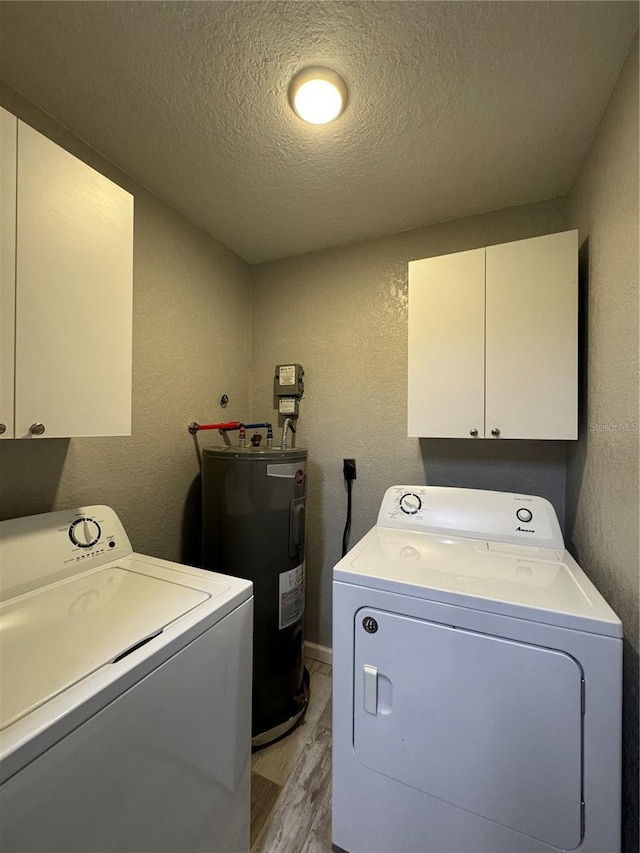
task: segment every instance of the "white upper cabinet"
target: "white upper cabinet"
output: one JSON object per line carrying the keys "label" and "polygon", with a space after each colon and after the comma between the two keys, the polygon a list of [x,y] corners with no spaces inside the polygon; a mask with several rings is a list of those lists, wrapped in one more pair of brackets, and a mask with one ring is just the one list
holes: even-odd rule
{"label": "white upper cabinet", "polygon": [[0,438],[13,437],[14,415],[14,364],[15,342],[15,258],[16,236],[16,173],[17,151],[17,119],[0,107]]}
{"label": "white upper cabinet", "polygon": [[570,231],[409,263],[409,323],[408,436],[472,438],[577,439],[577,281],[578,231]]}
{"label": "white upper cabinet", "polygon": [[[131,430],[133,196],[28,126],[2,110],[2,278],[0,285],[2,368],[0,387],[0,421],[6,425],[5,438],[129,435]],[[15,412],[11,412],[9,397],[15,400]]]}

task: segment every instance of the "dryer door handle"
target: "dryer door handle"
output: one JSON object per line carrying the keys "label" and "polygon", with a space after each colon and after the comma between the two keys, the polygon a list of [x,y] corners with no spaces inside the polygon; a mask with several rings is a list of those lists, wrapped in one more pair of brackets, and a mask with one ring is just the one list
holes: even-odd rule
{"label": "dryer door handle", "polygon": [[378,696],[378,671],[376,667],[368,665],[363,665],[363,702],[365,712],[369,713],[373,715],[377,715]]}

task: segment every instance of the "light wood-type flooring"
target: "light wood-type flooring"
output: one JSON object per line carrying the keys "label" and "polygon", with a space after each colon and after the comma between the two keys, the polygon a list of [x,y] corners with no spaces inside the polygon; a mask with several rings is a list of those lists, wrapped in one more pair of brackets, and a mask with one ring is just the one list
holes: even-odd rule
{"label": "light wood-type flooring", "polygon": [[332,725],[331,680],[331,666],[308,658],[306,664],[311,676],[311,697],[305,720],[296,730],[282,740],[255,753],[252,758],[251,825],[251,853],[331,853],[331,729]]}

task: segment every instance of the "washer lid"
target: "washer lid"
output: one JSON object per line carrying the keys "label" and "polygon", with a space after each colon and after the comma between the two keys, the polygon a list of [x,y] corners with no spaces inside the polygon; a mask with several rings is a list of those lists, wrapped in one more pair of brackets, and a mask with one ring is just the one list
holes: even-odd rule
{"label": "washer lid", "polygon": [[622,623],[567,551],[492,542],[376,526],[335,566],[333,579],[358,585],[555,625],[617,637],[622,637]]}
{"label": "washer lid", "polygon": [[[211,593],[112,565],[76,576],[14,598],[0,605],[0,634],[2,642],[0,708],[0,731],[99,668],[109,664],[162,631],[165,626],[212,597]],[[227,587],[219,583],[221,593]]]}

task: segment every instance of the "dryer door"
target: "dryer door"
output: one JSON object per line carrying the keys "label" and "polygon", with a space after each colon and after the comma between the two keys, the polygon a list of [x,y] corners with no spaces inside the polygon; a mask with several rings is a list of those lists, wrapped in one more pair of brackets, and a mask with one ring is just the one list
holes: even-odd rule
{"label": "dryer door", "polygon": [[543,842],[565,850],[575,849],[581,841],[582,761],[582,670],[574,659],[563,652],[364,607],[357,613],[355,626],[354,747],[358,759],[368,768]]}

